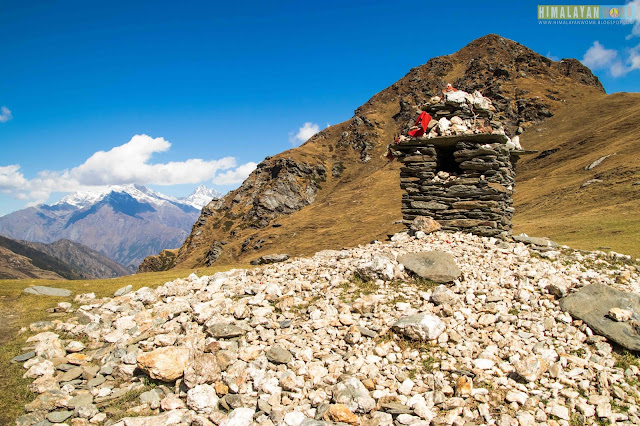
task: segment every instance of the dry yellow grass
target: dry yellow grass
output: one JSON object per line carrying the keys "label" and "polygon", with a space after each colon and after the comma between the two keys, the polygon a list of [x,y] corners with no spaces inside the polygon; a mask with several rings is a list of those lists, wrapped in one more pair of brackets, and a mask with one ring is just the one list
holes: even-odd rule
{"label": "dry yellow grass", "polygon": [[[640,154],[637,134],[640,111],[640,93],[617,93],[610,95],[591,96],[570,108],[563,108],[551,119],[525,132],[520,140],[526,149],[534,149],[547,154],[528,157],[519,163],[515,203],[515,231],[540,236],[548,236],[556,241],[576,248],[591,249],[605,248],[640,257],[640,185],[633,184],[640,181]],[[591,170],[584,169],[598,158],[613,154]],[[591,179],[603,180],[584,187],[581,184]]]}

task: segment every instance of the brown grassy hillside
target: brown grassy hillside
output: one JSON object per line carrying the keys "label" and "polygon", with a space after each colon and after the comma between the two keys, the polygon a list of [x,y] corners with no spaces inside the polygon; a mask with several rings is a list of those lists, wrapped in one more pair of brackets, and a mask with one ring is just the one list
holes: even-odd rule
{"label": "brown grassy hillside", "polygon": [[27,257],[17,254],[6,248],[0,246],[0,279],[23,279],[32,278],[56,280],[62,280],[63,277],[52,271],[39,268],[32,263],[32,260]]}
{"label": "brown grassy hillside", "polygon": [[[479,90],[492,99],[498,111],[497,116],[512,134],[519,128],[529,129],[555,115],[569,114],[587,99],[607,98],[600,83],[588,69],[573,59],[554,62],[513,41],[494,35],[488,35],[472,42],[456,53],[431,59],[424,65],[414,68],[400,80],[377,94],[356,110],[352,119],[321,131],[302,146],[265,159],[240,187],[219,201],[206,206],[188,238],[178,252],[173,266],[188,267],[219,262],[247,261],[268,253],[311,254],[319,250],[366,243],[402,229],[396,222],[401,219],[400,208],[399,165],[383,158],[386,146],[416,118],[418,109],[432,96],[440,93],[448,82],[465,91]],[[153,270],[153,258],[141,265],[141,271]],[[535,165],[523,165],[523,174],[534,173]],[[526,200],[518,199],[519,206],[525,206]],[[528,187],[524,185],[518,191],[526,192]],[[529,136],[524,143],[531,142],[534,136]]]}
{"label": "brown grassy hillside", "polygon": [[[608,248],[640,257],[640,140],[638,133],[640,110],[640,93],[616,93],[587,98],[572,108],[562,110],[552,118],[526,132],[521,139],[523,146],[541,151],[538,155],[523,159],[518,166],[518,182],[516,199],[515,230],[535,235],[546,235],[559,242],[586,249]],[[592,169],[585,171],[585,167],[602,157],[614,153]],[[590,179],[598,179],[602,181],[582,187]]]}

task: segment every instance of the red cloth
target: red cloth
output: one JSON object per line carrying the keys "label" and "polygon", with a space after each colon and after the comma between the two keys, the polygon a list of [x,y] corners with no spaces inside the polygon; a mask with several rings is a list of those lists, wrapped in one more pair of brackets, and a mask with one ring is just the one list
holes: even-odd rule
{"label": "red cloth", "polygon": [[420,126],[422,128],[412,130],[408,132],[408,135],[414,137],[419,137],[425,134],[428,125],[432,118],[429,114],[424,111],[422,111],[415,123],[416,126]]}

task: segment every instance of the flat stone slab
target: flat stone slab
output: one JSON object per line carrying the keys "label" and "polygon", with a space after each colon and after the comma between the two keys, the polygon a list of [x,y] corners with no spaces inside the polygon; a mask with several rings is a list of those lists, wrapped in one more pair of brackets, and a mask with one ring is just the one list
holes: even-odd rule
{"label": "flat stone slab", "polygon": [[23,290],[24,293],[28,294],[50,296],[61,296],[65,297],[71,295],[71,291],[66,289],[57,288],[44,286],[31,286],[33,287],[28,287]]}
{"label": "flat stone slab", "polygon": [[246,331],[239,327],[232,324],[226,323],[216,323],[209,326],[206,331],[211,337],[216,338],[232,338],[241,336],[247,333]]}
{"label": "flat stone slab", "polygon": [[398,261],[407,269],[423,278],[442,283],[452,282],[460,276],[462,272],[455,262],[454,257],[449,253],[441,251],[431,251],[427,252],[411,253],[398,257]]}
{"label": "flat stone slab", "polygon": [[559,247],[559,245],[552,241],[547,238],[541,237],[532,237],[524,235],[515,235],[511,237],[516,241],[524,243],[525,244],[543,247]]}
{"label": "flat stone slab", "polygon": [[250,263],[252,265],[258,265],[276,263],[283,262],[289,259],[291,257],[287,254],[269,254],[260,257],[260,258],[252,260]]}
{"label": "flat stone slab", "polygon": [[[640,319],[640,295],[634,293],[624,292],[602,284],[591,284],[560,300],[560,308],[574,317],[583,321],[596,333],[602,335],[628,349],[634,351],[640,351],[640,336],[639,331],[634,325],[638,326]],[[629,310],[633,312],[632,320],[628,322],[618,322],[608,317],[609,309],[618,308]]]}
{"label": "flat stone slab", "polygon": [[398,143],[395,147],[417,147],[431,144],[436,146],[445,147],[455,146],[457,142],[466,141],[480,144],[491,143],[501,143],[506,144],[508,140],[507,136],[499,134],[479,133],[481,134],[461,135],[448,136],[420,139],[422,138],[412,139]]}
{"label": "flat stone slab", "polygon": [[36,356],[36,354],[34,351],[30,351],[14,357],[10,360],[10,362],[15,363],[20,362],[24,362]]}

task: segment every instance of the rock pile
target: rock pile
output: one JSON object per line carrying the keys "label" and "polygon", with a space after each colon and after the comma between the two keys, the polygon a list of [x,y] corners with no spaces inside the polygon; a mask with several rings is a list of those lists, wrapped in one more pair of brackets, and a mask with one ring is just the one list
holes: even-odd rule
{"label": "rock pile", "polygon": [[402,203],[403,220],[408,226],[416,217],[425,216],[437,220],[444,230],[465,230],[478,235],[507,237],[511,231],[512,206],[515,181],[515,164],[522,152],[517,136],[512,140],[506,135],[500,122],[492,120],[492,103],[478,92],[471,95],[462,91],[444,92],[443,98],[436,97],[424,108],[432,117],[423,136],[415,138],[402,137],[390,149],[403,163],[401,170],[401,187],[405,192]]}
{"label": "rock pile", "polygon": [[[14,360],[25,363],[25,377],[32,378],[31,390],[38,395],[16,424],[119,425],[318,425],[339,423],[369,425],[460,425],[465,424],[532,425],[542,423],[557,425],[602,422],[640,423],[637,388],[640,372],[637,364],[617,357],[611,344],[582,322],[561,311],[554,288],[562,287],[568,293],[597,282],[625,291],[640,291],[638,271],[627,256],[563,251],[556,261],[532,256],[526,245],[468,234],[437,232],[417,238],[404,233],[393,236],[391,241],[338,251],[323,251],[310,258],[290,260],[250,270],[238,270],[171,281],[156,289],[122,290],[113,298],[98,299],[92,294],[78,295],[75,304],[65,303],[58,310],[72,312],[67,319],[34,324],[26,352]],[[406,254],[428,251],[449,252],[460,272],[445,286],[409,276],[400,260]]]}
{"label": "rock pile", "polygon": [[[442,96],[433,96],[427,104],[422,107],[422,111],[427,112],[432,119],[427,126],[427,131],[418,139],[428,139],[445,136],[471,135],[478,134],[493,134],[506,136],[505,129],[501,121],[494,119],[495,108],[491,100],[477,91],[472,94],[451,88],[450,91],[445,91]],[[507,145],[511,149],[520,149],[519,140],[517,136],[512,139],[507,136]],[[400,136],[399,141],[402,142],[413,138],[406,136]],[[415,125],[412,129],[417,129]]]}

